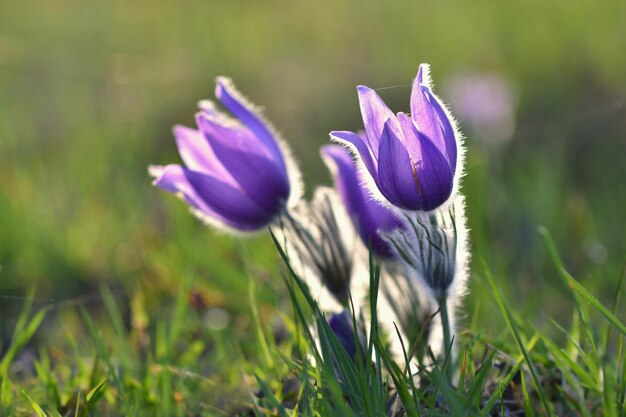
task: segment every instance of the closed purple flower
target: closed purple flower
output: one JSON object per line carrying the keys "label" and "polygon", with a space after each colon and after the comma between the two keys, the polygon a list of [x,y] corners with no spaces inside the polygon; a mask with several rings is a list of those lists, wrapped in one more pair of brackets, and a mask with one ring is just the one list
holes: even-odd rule
{"label": "closed purple flower", "polygon": [[457,145],[458,139],[452,122],[444,107],[436,96],[430,91],[427,65],[421,64],[413,85],[410,102],[411,114],[399,113],[395,116],[373,89],[363,86],[357,87],[361,111],[366,135],[362,138],[354,132],[340,131],[331,132],[331,137],[336,141],[353,149],[362,161],[381,194],[390,202],[397,207],[408,210],[430,211],[442,205],[451,195],[457,166]]}
{"label": "closed purple flower", "polygon": [[366,346],[366,338],[363,332],[357,324],[356,339],[355,336],[355,332],[353,318],[348,310],[343,310],[342,312],[332,314],[328,321],[329,326],[345,350],[348,355],[352,360],[356,361],[357,357],[357,339],[359,343],[358,351],[360,352],[361,359],[364,360],[366,356],[367,347]]}
{"label": "closed purple flower", "polygon": [[238,119],[232,118],[218,111],[211,102],[205,101],[199,104],[200,110],[196,115],[196,129],[176,125],[173,130],[179,153],[185,165],[150,166],[150,173],[156,178],[153,184],[162,189],[176,194],[188,204],[198,216],[212,224],[243,231],[257,230],[266,226],[285,209],[290,196],[299,198],[299,192],[292,190],[299,182],[293,178],[295,171],[294,164],[278,141],[275,133],[248,101],[237,92],[229,79],[218,77],[216,85],[215,97]]}
{"label": "closed purple flower", "polygon": [[348,213],[364,243],[371,246],[373,252],[382,257],[390,257],[393,253],[387,242],[380,237],[379,232],[388,232],[403,227],[403,223],[395,216],[391,209],[386,207],[371,197],[370,193],[360,180],[357,168],[348,150],[340,146],[334,145],[322,146],[322,153],[333,175],[336,188]]}

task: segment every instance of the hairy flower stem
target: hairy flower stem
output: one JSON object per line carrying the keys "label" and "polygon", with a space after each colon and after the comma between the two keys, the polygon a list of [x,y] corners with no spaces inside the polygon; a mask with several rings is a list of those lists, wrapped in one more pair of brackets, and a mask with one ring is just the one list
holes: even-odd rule
{"label": "hairy flower stem", "polygon": [[447,382],[451,384],[454,376],[454,361],[451,336],[451,331],[447,305],[447,297],[444,296],[439,299],[439,304],[441,317],[443,336],[443,350],[445,369],[445,374]]}

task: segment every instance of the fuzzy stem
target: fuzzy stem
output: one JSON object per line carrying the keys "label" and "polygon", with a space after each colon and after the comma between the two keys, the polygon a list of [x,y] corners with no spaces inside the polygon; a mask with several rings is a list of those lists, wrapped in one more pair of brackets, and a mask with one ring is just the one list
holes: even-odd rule
{"label": "fuzzy stem", "polygon": [[452,383],[454,372],[454,361],[451,337],[451,331],[447,303],[447,297],[445,296],[440,298],[439,305],[440,303],[440,310],[443,334],[443,353],[444,361],[446,364],[445,374],[448,383]]}

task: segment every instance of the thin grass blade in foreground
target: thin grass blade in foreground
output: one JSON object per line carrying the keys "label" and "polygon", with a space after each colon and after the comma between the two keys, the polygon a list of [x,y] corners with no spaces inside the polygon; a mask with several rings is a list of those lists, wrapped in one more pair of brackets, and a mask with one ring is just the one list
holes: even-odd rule
{"label": "thin grass blade in foreground", "polygon": [[626,327],[612,312],[608,309],[594,296],[587,290],[574,278],[567,272],[559,256],[550,233],[547,229],[542,227],[540,228],[540,232],[543,236],[551,256],[551,257],[558,269],[559,274],[566,285],[579,294],[590,304],[594,307],[612,324],[624,335],[626,335]]}
{"label": "thin grass blade in foreground", "polygon": [[502,295],[497,287],[489,269],[485,261],[481,257],[481,263],[483,267],[483,270],[488,280],[497,303],[508,326],[515,338],[516,342],[526,361],[536,387],[536,391],[545,410],[549,416],[553,416],[554,412],[552,408],[549,404],[545,396],[537,371],[525,345],[521,338],[514,320],[510,312],[503,299]]}

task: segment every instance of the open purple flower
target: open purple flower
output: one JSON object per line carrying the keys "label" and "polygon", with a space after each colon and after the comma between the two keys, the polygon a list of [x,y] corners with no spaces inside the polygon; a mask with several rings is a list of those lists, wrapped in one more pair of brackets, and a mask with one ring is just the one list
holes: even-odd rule
{"label": "open purple flower", "polygon": [[391,209],[386,207],[371,197],[370,193],[360,180],[356,165],[348,150],[340,146],[334,145],[327,145],[322,148],[321,153],[333,175],[336,188],[348,213],[364,243],[371,246],[373,252],[382,257],[390,257],[393,253],[387,242],[380,237],[379,232],[388,232],[403,227],[403,223],[395,216]]}
{"label": "open purple flower", "polygon": [[251,231],[263,228],[284,210],[291,196],[300,197],[293,189],[299,182],[293,178],[295,172],[294,165],[285,149],[279,143],[275,133],[248,101],[237,92],[229,79],[218,77],[216,85],[215,97],[238,119],[232,118],[218,111],[211,102],[205,101],[199,104],[200,110],[196,115],[196,129],[176,125],[173,130],[179,153],[185,165],[150,166],[150,174],[156,177],[153,185],[177,195],[193,208],[194,213],[210,223],[242,231]]}
{"label": "open purple flower", "polygon": [[399,113],[395,116],[373,89],[363,86],[357,87],[361,111],[366,135],[362,138],[355,133],[347,131],[337,131],[331,132],[332,139],[352,149],[359,157],[381,194],[392,204],[402,209],[411,210],[430,211],[442,205],[452,193],[457,162],[457,146],[458,138],[451,120],[444,107],[429,87],[428,66],[422,63],[413,84],[410,102],[411,114]]}

